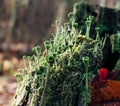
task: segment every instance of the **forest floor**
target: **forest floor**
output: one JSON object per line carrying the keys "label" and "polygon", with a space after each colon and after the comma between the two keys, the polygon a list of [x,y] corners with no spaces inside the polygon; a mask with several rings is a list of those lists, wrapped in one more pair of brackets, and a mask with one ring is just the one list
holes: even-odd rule
{"label": "forest floor", "polygon": [[[16,87],[17,89],[17,83],[15,78],[14,75],[15,74],[19,72],[17,70],[20,68],[24,68],[22,57],[24,55],[30,55],[32,54],[31,49],[28,45],[22,44],[18,43],[20,44],[10,44],[12,45],[4,44],[0,44],[0,106],[10,106],[11,103],[15,93]],[[7,47],[8,46],[10,47]]]}
{"label": "forest floor", "polygon": [[10,105],[12,101],[12,99],[14,95],[17,85],[15,78],[7,76],[3,76],[1,77],[0,78],[0,106],[10,106]]}

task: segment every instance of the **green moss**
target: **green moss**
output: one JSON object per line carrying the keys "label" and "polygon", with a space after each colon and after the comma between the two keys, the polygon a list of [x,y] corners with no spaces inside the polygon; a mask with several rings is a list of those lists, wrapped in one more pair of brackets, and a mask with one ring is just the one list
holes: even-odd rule
{"label": "green moss", "polygon": [[107,34],[112,34],[118,32],[116,31],[120,29],[119,20],[120,22],[120,10],[117,10],[104,7],[101,7],[97,5],[95,6],[88,4],[90,3],[84,2],[81,2],[77,3],[74,5],[73,14],[74,12],[75,22],[78,23],[78,30],[79,28],[82,32],[82,34],[85,34],[86,30],[86,27],[84,23],[87,20],[85,19],[92,15],[93,17],[94,15],[94,17],[90,33],[91,37],[95,38],[93,37],[96,37],[93,35],[97,34],[95,32],[95,28],[98,27],[100,28],[99,32],[102,37],[104,37],[106,33]]}
{"label": "green moss", "polygon": [[[100,68],[102,62],[103,56],[102,47],[103,49],[103,42],[98,39],[93,39],[84,35],[80,35],[78,30],[76,29],[77,25],[73,23],[75,23],[74,18],[73,20],[70,16],[70,22],[69,22],[65,24],[61,27],[60,28],[58,20],[56,23],[56,32],[52,39],[49,39],[51,40],[45,42],[46,54],[42,54],[40,48],[41,47],[36,47],[32,50],[35,52],[34,56],[29,57],[25,57],[25,67],[27,70],[27,74],[24,75],[23,80],[21,80],[16,92],[16,94],[14,100],[13,106],[17,103],[21,106],[26,105],[26,104],[30,106],[76,106],[81,104],[85,104],[86,106],[89,101],[90,103],[90,90],[88,84],[94,73],[97,73],[97,69]],[[17,100],[19,99],[19,95],[21,95],[21,101]],[[28,66],[26,62],[26,61],[28,61],[26,60],[27,58],[29,62]],[[19,93],[23,92],[23,94]]]}
{"label": "green moss", "polygon": [[112,51],[114,52],[118,52],[120,55],[120,32],[119,31],[111,37],[112,47]]}

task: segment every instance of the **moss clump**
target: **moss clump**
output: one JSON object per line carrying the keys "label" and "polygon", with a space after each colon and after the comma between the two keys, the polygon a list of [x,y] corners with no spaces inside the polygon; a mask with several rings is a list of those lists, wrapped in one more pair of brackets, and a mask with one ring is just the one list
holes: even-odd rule
{"label": "moss clump", "polygon": [[[104,41],[99,39],[95,39],[95,40],[89,37],[89,32],[86,32],[88,36],[84,35],[80,35],[79,31],[76,29],[77,25],[74,20],[74,19],[71,13],[69,16],[70,17],[70,21],[62,26],[60,28],[58,20],[57,22],[56,20],[56,32],[50,40],[45,42],[45,49],[46,47],[45,54],[41,53],[40,47],[36,47],[32,49],[36,54],[30,57],[24,57],[24,60],[25,68],[21,73],[21,80],[18,80],[18,86],[13,103],[13,106],[27,106],[25,105],[34,106],[73,106],[88,105],[86,104],[90,102],[90,90],[88,86],[88,84],[90,80],[95,73],[97,73],[97,69],[100,68],[102,61],[103,57],[103,53],[102,50],[104,45],[103,44]],[[89,31],[88,29],[85,31]],[[28,63],[27,65],[27,61],[28,59]]]}
{"label": "moss clump", "polygon": [[120,32],[118,30],[117,34],[113,35],[111,38],[112,45],[112,49],[113,53],[116,53],[117,51],[119,58],[116,63],[114,69],[115,70],[120,70]]}
{"label": "moss clump", "polygon": [[117,33],[112,36],[111,35],[112,48],[113,53],[114,52],[118,52],[120,55],[120,46],[119,48],[120,44],[120,32],[118,31]]}
{"label": "moss clump", "polygon": [[77,22],[79,27],[77,28],[81,29],[83,34],[85,34],[86,28],[85,24],[84,23],[84,22],[86,19],[87,18],[91,15],[95,17],[94,18],[92,25],[93,27],[91,29],[90,33],[92,37],[96,37],[94,36],[95,34],[95,27],[99,27],[101,28],[99,33],[100,33],[101,36],[104,37],[106,33],[107,34],[112,34],[118,32],[116,31],[120,29],[119,20],[120,22],[120,10],[107,8],[105,7],[101,7],[97,5],[90,5],[89,3],[85,2],[78,2],[80,3],[76,3],[74,6],[74,12],[73,10],[75,17],[75,22]]}

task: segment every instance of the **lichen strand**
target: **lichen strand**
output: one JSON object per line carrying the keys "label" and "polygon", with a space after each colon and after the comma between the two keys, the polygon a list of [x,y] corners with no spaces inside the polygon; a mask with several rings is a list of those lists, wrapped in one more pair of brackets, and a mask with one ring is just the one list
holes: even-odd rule
{"label": "lichen strand", "polygon": [[42,70],[36,70],[31,72],[27,75],[25,76],[24,76],[23,80],[21,80],[18,84],[18,85],[15,96],[14,100],[12,104],[14,106],[27,106],[25,105],[30,106],[38,106],[40,103],[39,104],[41,96],[44,86],[43,88],[44,83],[43,85],[44,82],[45,72],[41,74],[40,71]]}
{"label": "lichen strand", "polygon": [[[97,69],[100,68],[101,63],[103,58],[102,47],[103,46],[101,41],[100,40],[96,40],[89,38],[89,36],[82,35],[81,36],[77,30],[75,30],[77,24],[75,24],[74,20],[70,19],[71,20],[70,22],[65,24],[61,27],[59,27],[59,23],[57,20],[56,25],[57,29],[56,33],[53,37],[53,38],[48,41],[45,42],[46,53],[42,54],[39,47],[32,49],[37,53],[33,56],[29,58],[29,66],[27,69],[27,65],[25,62],[25,67],[27,71],[26,74],[22,71],[22,80],[18,80],[18,87],[15,96],[13,104],[13,106],[27,106],[25,105],[32,106],[78,106],[81,104],[86,106],[89,101],[90,103],[90,90],[86,87],[89,87],[85,84],[88,84],[91,78],[94,73],[97,73]],[[89,63],[87,67],[83,62],[83,57],[87,57],[89,59]]]}

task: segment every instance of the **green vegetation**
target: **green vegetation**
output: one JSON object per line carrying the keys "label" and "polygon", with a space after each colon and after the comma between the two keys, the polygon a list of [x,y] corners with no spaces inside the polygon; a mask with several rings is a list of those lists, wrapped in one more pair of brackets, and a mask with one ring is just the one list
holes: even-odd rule
{"label": "green vegetation", "polygon": [[[17,81],[18,81],[18,85],[14,100],[12,105],[15,106],[27,106],[25,105],[34,106],[87,106],[88,104],[91,100],[91,92],[89,87],[89,83],[92,77],[96,74],[98,69],[102,67],[101,66],[104,58],[103,48],[104,50],[105,43],[108,37],[108,34],[104,34],[104,38],[101,39],[99,33],[102,34],[107,31],[107,26],[103,27],[102,26],[102,30],[97,27],[101,26],[105,23],[96,23],[95,17],[96,19],[96,17],[91,16],[92,14],[95,16],[95,14],[94,9],[90,7],[90,6],[83,3],[82,5],[80,4],[76,4],[74,8],[74,12],[69,14],[69,22],[64,24],[63,26],[60,26],[60,22],[56,21],[56,32],[50,40],[44,42],[45,50],[45,52],[41,53],[41,48],[38,46],[33,48],[33,50],[35,54],[32,56],[24,56],[24,63],[25,67],[24,69],[20,69],[20,73],[16,75]],[[120,53],[119,47],[120,43],[119,34],[118,32],[112,41],[113,48],[113,52],[116,51]],[[91,13],[88,13],[84,14],[83,8],[86,8]],[[78,23],[79,20],[83,20],[79,22]],[[84,35],[80,34],[83,33]],[[83,13],[84,15],[81,14]],[[84,23],[82,22],[85,21]]]}
{"label": "green vegetation", "polygon": [[[116,32],[120,30],[120,24],[119,26],[120,18],[120,10],[118,9],[112,9],[105,7],[101,7],[98,5],[93,5],[95,6],[88,4],[90,3],[84,2],[80,2],[75,4],[73,13],[74,13],[75,22],[78,23],[78,30],[81,30],[81,34],[86,34],[86,24],[84,23],[86,19],[87,18],[91,15],[95,17],[93,18],[90,29],[89,34],[91,38],[95,39],[95,37],[98,40],[104,38],[106,39],[104,43],[105,47],[104,45],[103,52],[103,56],[102,67],[106,67],[109,71],[112,71],[114,69],[115,65],[117,62],[119,58],[120,54],[119,49],[120,49],[119,45],[120,45],[119,41],[120,37],[119,36],[119,31],[118,33]],[[97,33],[97,37],[96,37],[96,33]]]}
{"label": "green vegetation", "polygon": [[118,59],[114,68],[114,70],[119,70],[120,68],[120,32],[118,31],[117,33],[112,36],[111,37],[112,46],[112,50],[113,54],[115,52],[117,52],[119,56],[119,59]]}
{"label": "green vegetation", "polygon": [[104,45],[103,44],[104,40],[101,40],[96,38],[95,40],[89,37],[89,32],[91,23],[93,18],[90,16],[86,21],[86,35],[82,35],[81,36],[80,31],[77,30],[78,25],[79,24],[75,23],[74,17],[74,14],[70,13],[69,15],[70,21],[62,26],[60,26],[58,21],[56,21],[56,33],[52,35],[54,37],[44,43],[45,47],[45,53],[41,53],[41,50],[39,46],[38,46],[32,49],[35,53],[35,55],[31,56],[24,56],[24,61],[25,69],[20,70],[20,73],[16,76],[18,83],[18,87],[15,96],[13,104],[13,106],[18,106],[16,105],[22,106],[26,105],[33,106],[72,106],[81,105],[86,106],[90,101],[91,96],[90,94],[89,83],[92,77],[96,72],[97,74],[97,69],[100,68],[103,57],[103,53],[102,50]]}
{"label": "green vegetation", "polygon": [[120,23],[120,10],[118,9],[114,10],[116,9],[112,9],[104,7],[104,8],[97,5],[95,6],[93,6],[86,2],[78,2],[80,3],[76,3],[74,7],[74,11],[73,11],[75,15],[75,22],[79,23],[78,24],[78,30],[79,28],[82,32],[82,34],[85,34],[86,30],[86,26],[85,26],[84,22],[86,19],[87,18],[91,15],[94,16],[93,23],[92,21],[92,26],[90,32],[89,32],[91,37],[95,38],[95,28],[98,27],[101,29],[99,30],[100,36],[104,37],[106,33],[107,34],[113,34],[117,32],[120,28],[119,21]]}
{"label": "green vegetation", "polygon": [[114,52],[118,52],[120,55],[120,32],[119,31],[111,37],[112,47],[112,51]]}

